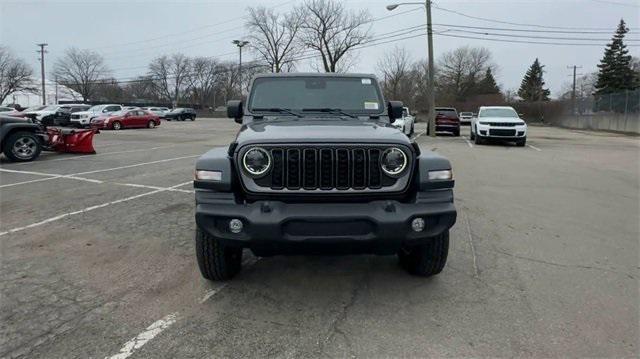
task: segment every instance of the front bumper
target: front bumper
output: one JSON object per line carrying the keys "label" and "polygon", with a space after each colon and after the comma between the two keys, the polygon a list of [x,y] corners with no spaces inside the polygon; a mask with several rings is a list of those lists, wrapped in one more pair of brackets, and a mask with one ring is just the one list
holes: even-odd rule
{"label": "front bumper", "polygon": [[[519,139],[526,138],[527,134],[527,126],[525,125],[508,127],[500,126],[496,126],[477,124],[477,135],[483,138],[510,139]],[[504,131],[510,131],[514,134],[504,134]],[[498,132],[503,131],[503,134]]]}
{"label": "front bumper", "polygon": [[87,118],[72,118],[68,121],[72,124],[83,125],[88,125],[90,124],[90,120],[87,116]]}
{"label": "front bumper", "polygon": [[[229,245],[249,248],[259,256],[278,254],[354,254],[358,253],[389,254],[396,253],[403,245],[421,243],[448,230],[456,222],[456,211],[451,190],[442,190],[431,193],[422,193],[415,202],[410,203],[388,200],[380,200],[363,203],[287,203],[279,201],[259,201],[248,204],[239,204],[228,198],[220,200],[219,196],[224,194],[197,190],[196,223],[201,229]],[[422,232],[414,232],[411,227],[412,220],[418,217],[424,218],[426,225]],[[241,219],[243,226],[241,233],[232,233],[229,229],[230,219]]]}

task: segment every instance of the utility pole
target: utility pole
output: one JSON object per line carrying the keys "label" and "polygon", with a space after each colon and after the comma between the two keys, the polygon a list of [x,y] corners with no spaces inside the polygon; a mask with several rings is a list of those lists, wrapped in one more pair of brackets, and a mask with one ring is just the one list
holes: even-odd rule
{"label": "utility pole", "polygon": [[46,100],[45,79],[45,71],[44,54],[46,53],[45,46],[49,46],[48,45],[47,43],[42,43],[38,44],[35,44],[40,47],[40,48],[41,49],[36,51],[40,53],[41,71],[42,93],[42,104],[46,106]]}
{"label": "utility pole", "polygon": [[55,104],[58,104],[58,78],[56,74],[55,79]]}
{"label": "utility pole", "polygon": [[240,97],[242,97],[243,88],[242,79],[242,47],[250,43],[248,41],[240,40],[233,40],[232,43],[236,45],[239,49],[239,81]]}
{"label": "utility pole", "polygon": [[425,2],[407,2],[387,5],[386,9],[391,12],[401,5],[424,5],[426,11],[427,33],[428,57],[428,75],[427,73],[428,89],[427,103],[428,111],[428,122],[427,135],[434,137],[436,136],[435,125],[435,115],[434,74],[433,42],[433,37],[431,13],[432,0],[425,0]]}
{"label": "utility pole", "polygon": [[572,114],[576,114],[577,110],[576,103],[576,74],[577,76],[576,71],[578,68],[582,68],[582,66],[578,66],[574,65],[573,66],[569,66],[566,68],[573,69],[573,72],[572,77],[573,75],[572,94],[571,98],[572,102]]}
{"label": "utility pole", "polygon": [[429,109],[428,114],[429,118],[428,133],[432,138],[436,136],[435,112],[434,77],[434,64],[432,31],[431,8],[431,0],[426,0],[427,31],[428,49],[428,86],[429,90],[428,101],[428,105]]}

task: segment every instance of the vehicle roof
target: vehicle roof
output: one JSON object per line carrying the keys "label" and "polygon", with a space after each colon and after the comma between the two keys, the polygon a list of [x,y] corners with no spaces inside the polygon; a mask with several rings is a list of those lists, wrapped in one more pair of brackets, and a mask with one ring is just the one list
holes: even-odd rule
{"label": "vehicle roof", "polygon": [[59,106],[64,107],[68,107],[83,106],[87,106],[91,107],[91,105],[85,104],[59,104]]}
{"label": "vehicle roof", "polygon": [[513,107],[509,106],[481,106],[480,109],[513,109]]}
{"label": "vehicle roof", "polygon": [[436,107],[433,109],[439,110],[437,109],[444,110],[452,110],[456,111],[456,109],[452,107]]}
{"label": "vehicle roof", "polygon": [[255,76],[255,78],[276,77],[339,77],[360,78],[364,77],[371,78],[377,78],[374,74],[360,73],[330,73],[308,72],[290,72],[288,73],[271,73],[259,74]]}

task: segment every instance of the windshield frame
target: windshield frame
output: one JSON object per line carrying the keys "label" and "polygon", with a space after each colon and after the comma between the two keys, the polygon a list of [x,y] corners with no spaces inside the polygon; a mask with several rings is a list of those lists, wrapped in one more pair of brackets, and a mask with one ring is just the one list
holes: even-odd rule
{"label": "windshield frame", "polygon": [[[498,118],[520,118],[516,110],[512,108],[484,108],[486,109],[481,109],[478,114],[478,118],[493,118],[491,117]],[[484,115],[482,114],[490,111],[506,111],[511,112],[511,114],[507,116],[501,115],[491,114],[493,115]]]}
{"label": "windshield frame", "polygon": [[[252,83],[246,103],[247,113],[268,116],[296,116],[285,111],[292,111],[300,114],[304,117],[310,116],[335,117],[337,116],[344,117],[335,111],[338,110],[351,114],[356,118],[359,116],[378,116],[383,115],[386,111],[385,99],[381,91],[377,79],[373,76],[369,75],[353,76],[355,75],[319,76],[311,74],[309,75],[283,76],[262,76],[255,78]],[[352,109],[343,109],[336,106],[326,107],[319,104],[311,107],[293,108],[283,108],[284,112],[266,111],[255,110],[255,108],[264,108],[261,106],[254,106],[252,102],[254,97],[256,88],[255,83],[265,79],[269,80],[274,79],[278,81],[294,80],[323,79],[327,80],[340,79],[349,79],[361,81],[370,81],[370,85],[373,86],[379,106],[378,110],[366,110],[364,109],[355,111]],[[326,111],[308,111],[314,108],[321,108]]]}

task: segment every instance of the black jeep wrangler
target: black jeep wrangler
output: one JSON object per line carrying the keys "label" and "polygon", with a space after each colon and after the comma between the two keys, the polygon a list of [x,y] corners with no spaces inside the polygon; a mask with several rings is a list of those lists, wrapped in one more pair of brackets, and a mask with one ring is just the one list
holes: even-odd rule
{"label": "black jeep wrangler", "polygon": [[243,248],[248,248],[257,256],[297,254],[398,254],[400,265],[413,274],[427,276],[438,274],[444,267],[448,255],[449,231],[456,221],[456,210],[453,203],[453,181],[450,161],[430,151],[423,151],[391,123],[402,116],[402,102],[385,103],[375,76],[364,74],[312,74],[294,73],[261,75],[254,78],[246,104],[239,101],[229,101],[226,113],[242,126],[234,142],[227,147],[214,148],[197,160],[194,185],[196,189],[196,253],[200,271],[205,278],[212,280],[228,280],[240,271]]}

